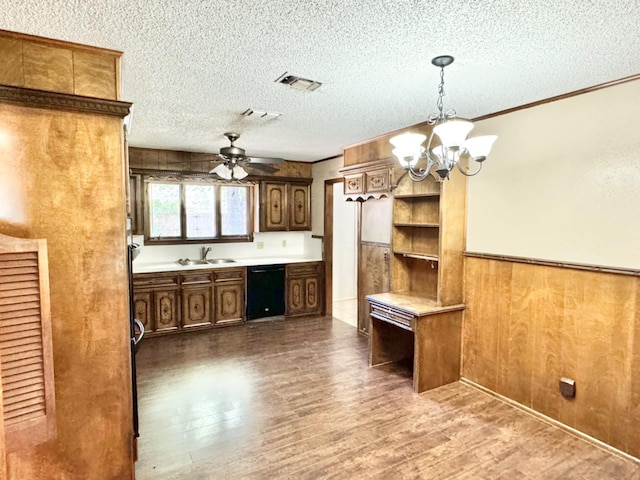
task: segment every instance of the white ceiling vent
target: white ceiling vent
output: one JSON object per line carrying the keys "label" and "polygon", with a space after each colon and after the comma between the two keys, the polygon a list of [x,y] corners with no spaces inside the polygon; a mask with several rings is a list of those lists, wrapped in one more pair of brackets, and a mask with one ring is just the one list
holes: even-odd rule
{"label": "white ceiling vent", "polygon": [[278,112],[269,112],[264,110],[260,110],[254,109],[248,108],[250,109],[245,110],[241,115],[245,117],[250,117],[254,119],[270,120],[279,118],[283,114]]}
{"label": "white ceiling vent", "polygon": [[314,91],[318,89],[322,84],[321,82],[311,80],[288,74],[286,71],[285,73],[275,80],[275,82],[287,85],[295,89],[309,91]]}

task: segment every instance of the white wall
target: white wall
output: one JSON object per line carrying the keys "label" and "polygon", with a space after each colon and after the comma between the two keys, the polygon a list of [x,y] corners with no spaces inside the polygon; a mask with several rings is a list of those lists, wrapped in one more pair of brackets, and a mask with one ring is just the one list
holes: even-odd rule
{"label": "white wall", "polygon": [[347,202],[343,199],[343,183],[334,183],[333,188],[334,195],[333,212],[333,265],[332,290],[333,300],[336,301],[356,298],[357,286],[357,256],[356,252],[357,238],[357,211],[355,202]]}
{"label": "white wall", "polygon": [[[253,242],[224,243],[167,245],[158,245],[142,246],[141,252],[135,260],[136,264],[163,262],[174,262],[179,259],[200,259],[200,249],[203,245],[212,247],[212,251],[208,254],[208,258],[232,258],[237,259],[266,257],[282,257],[303,256],[316,259],[322,259],[320,241],[312,238],[310,232],[255,232]],[[134,242],[143,245],[144,236],[134,236]]]}
{"label": "white wall", "polygon": [[477,122],[473,134],[494,133],[499,136],[482,172],[468,181],[468,210],[467,251],[508,255],[627,268],[640,268],[640,80],[630,82]]}

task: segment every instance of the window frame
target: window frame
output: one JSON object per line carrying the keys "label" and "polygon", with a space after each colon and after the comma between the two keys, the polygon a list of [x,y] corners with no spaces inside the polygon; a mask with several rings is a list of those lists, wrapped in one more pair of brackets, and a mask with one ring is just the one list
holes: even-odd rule
{"label": "window frame", "polygon": [[[194,244],[205,243],[223,243],[252,242],[254,230],[255,192],[255,185],[247,182],[225,182],[208,178],[167,178],[145,177],[144,182],[144,240],[147,245]],[[149,184],[178,184],[180,188],[180,237],[151,237],[150,233],[151,225],[151,203],[149,199]],[[185,192],[185,185],[210,185],[214,187],[215,216],[217,236],[204,238],[187,238],[187,214]],[[247,235],[222,235],[222,220],[220,187],[224,186],[242,187],[247,189],[247,217],[246,221]]]}

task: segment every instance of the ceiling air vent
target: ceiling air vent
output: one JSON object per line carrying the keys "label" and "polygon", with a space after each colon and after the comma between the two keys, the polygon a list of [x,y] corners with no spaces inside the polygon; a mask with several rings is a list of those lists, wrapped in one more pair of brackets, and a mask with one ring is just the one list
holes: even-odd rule
{"label": "ceiling air vent", "polygon": [[276,112],[269,112],[267,111],[248,108],[248,109],[244,111],[241,115],[245,117],[250,117],[254,119],[271,120],[276,119],[282,115],[282,113]]}
{"label": "ceiling air vent", "polygon": [[308,79],[303,78],[293,75],[291,75],[286,72],[274,81],[275,82],[287,85],[295,89],[309,91],[314,91],[318,89],[323,83],[315,81]]}

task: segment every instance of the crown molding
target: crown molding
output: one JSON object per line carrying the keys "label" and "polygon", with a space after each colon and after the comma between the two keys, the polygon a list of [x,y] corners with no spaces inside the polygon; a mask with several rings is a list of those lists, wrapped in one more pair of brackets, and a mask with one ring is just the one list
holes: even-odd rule
{"label": "crown molding", "polygon": [[115,116],[123,118],[129,114],[132,103],[126,102],[90,97],[19,87],[0,85],[0,102],[16,104],[23,106],[44,108],[94,114]]}

